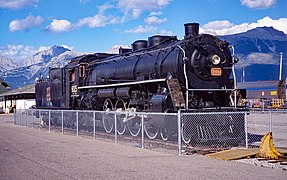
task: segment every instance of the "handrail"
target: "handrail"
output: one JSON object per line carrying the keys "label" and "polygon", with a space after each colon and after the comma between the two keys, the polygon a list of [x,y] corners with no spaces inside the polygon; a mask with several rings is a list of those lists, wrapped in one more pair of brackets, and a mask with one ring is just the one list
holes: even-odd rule
{"label": "handrail", "polygon": [[186,67],[187,59],[185,51],[181,46],[177,45],[177,46],[183,53],[184,70],[185,81],[186,89],[186,103],[185,108],[188,109],[188,95],[189,97],[188,88],[188,80]]}

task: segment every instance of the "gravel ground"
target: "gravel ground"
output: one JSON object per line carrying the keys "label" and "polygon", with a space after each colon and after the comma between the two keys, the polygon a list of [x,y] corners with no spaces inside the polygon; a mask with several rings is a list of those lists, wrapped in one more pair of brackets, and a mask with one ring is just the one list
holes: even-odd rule
{"label": "gravel ground", "polygon": [[274,163],[273,161],[269,162],[268,160],[261,160],[257,158],[252,158],[254,159],[243,159],[235,160],[233,161],[247,164],[251,164],[256,166],[268,168],[277,169],[284,171],[286,171],[287,174],[287,164],[285,165],[281,165],[281,163],[279,162]]}
{"label": "gravel ground", "polygon": [[178,156],[160,152],[117,144],[100,140],[59,134],[53,132],[49,133],[45,131],[14,125],[12,122],[13,115],[0,115],[0,180],[29,179],[29,180],[40,179],[139,179],[269,179],[287,179],[287,172],[276,168],[268,168],[260,167],[249,164],[232,161],[224,161],[210,158],[200,155],[195,154],[188,156]]}

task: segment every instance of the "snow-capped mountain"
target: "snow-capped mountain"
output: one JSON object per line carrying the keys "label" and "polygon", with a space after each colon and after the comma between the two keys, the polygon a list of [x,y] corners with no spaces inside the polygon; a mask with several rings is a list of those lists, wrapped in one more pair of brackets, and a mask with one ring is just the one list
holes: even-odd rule
{"label": "snow-capped mountain", "polygon": [[5,64],[0,69],[0,77],[4,77],[5,81],[13,88],[20,87],[29,84],[34,83],[36,77],[43,76],[47,76],[49,68],[58,67],[62,67],[68,63],[72,58],[84,54],[82,53],[70,50],[61,46],[54,46],[49,49],[38,52],[21,63],[15,64],[15,60],[1,56],[1,60],[4,59],[6,60],[4,64],[2,60],[0,65]]}
{"label": "snow-capped mountain", "polygon": [[66,52],[70,52],[71,50],[68,49],[61,46],[55,46],[57,45],[53,46],[49,49],[41,51],[35,54],[31,57],[27,59],[24,61],[24,65],[27,66],[34,64],[41,63],[39,62],[44,62],[44,63],[48,62],[53,58],[58,56]]}
{"label": "snow-capped mountain", "polygon": [[237,75],[239,80],[241,79],[243,66],[245,69],[245,81],[270,80],[277,80],[279,75],[279,70],[280,52],[283,52],[283,73],[282,77],[286,79],[287,73],[287,35],[282,32],[275,29],[271,27],[259,27],[254,29],[253,29],[246,32],[232,35],[222,36],[220,38],[224,39],[235,47],[235,53],[240,59],[239,63],[236,65],[237,69]]}
{"label": "snow-capped mountain", "polygon": [[1,66],[0,71],[0,73],[2,73],[9,70],[16,68],[17,68],[17,63],[12,59],[8,57],[2,56],[0,56],[0,68]]}

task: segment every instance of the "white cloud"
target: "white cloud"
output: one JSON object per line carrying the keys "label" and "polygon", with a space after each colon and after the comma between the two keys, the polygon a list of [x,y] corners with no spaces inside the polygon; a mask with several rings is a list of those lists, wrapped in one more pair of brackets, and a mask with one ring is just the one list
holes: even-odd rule
{"label": "white cloud", "polygon": [[73,26],[72,23],[67,20],[60,20],[54,19],[51,24],[47,26],[46,29],[48,31],[53,33],[57,33],[62,32],[69,31],[73,30]]}
{"label": "white cloud", "polygon": [[160,11],[156,11],[158,12],[151,12],[149,16],[158,16],[164,14]]}
{"label": "white cloud", "polygon": [[274,20],[267,16],[265,17],[264,18],[259,20],[255,23],[251,23],[250,26],[250,27],[254,28],[257,27],[261,27],[265,26],[269,27],[271,26],[276,29],[282,31],[286,34],[287,34],[287,18],[280,18],[276,20],[276,19]]}
{"label": "white cloud", "polygon": [[173,34],[173,32],[171,31],[166,30],[162,29],[163,30],[160,30],[159,34],[161,35],[172,36]]}
{"label": "white cloud", "polygon": [[124,13],[125,18],[139,18],[140,15],[145,11],[151,11],[164,8],[166,6],[170,3],[171,0],[118,0],[118,6]]}
{"label": "white cloud", "polygon": [[[163,8],[169,4],[171,0],[145,0],[147,1],[139,0],[116,0],[114,1],[109,1],[102,5],[98,6],[98,13],[94,16],[85,17],[73,23],[67,20],[63,19],[54,19],[50,24],[45,27],[46,30],[53,33],[57,33],[70,31],[78,29],[84,26],[88,26],[90,28],[95,28],[104,27],[111,24],[123,23],[130,19],[138,18],[143,12],[150,11],[150,15],[145,20],[146,26],[139,26],[126,32],[151,32],[156,30],[156,27],[151,25],[166,23],[167,18],[160,18],[156,16],[163,14],[161,11],[155,11]],[[15,20],[10,23],[10,31],[27,30],[34,26],[40,26],[44,21],[42,17],[38,16],[36,17],[32,16],[28,16],[25,20]],[[18,7],[21,3],[27,5],[29,1],[30,3],[35,4],[39,0],[22,0],[16,1],[4,0],[0,0],[0,1],[12,4],[14,3],[13,7]],[[106,16],[105,11],[109,9],[119,9],[120,13],[116,11]],[[83,4],[88,2],[90,0],[79,0],[79,2]]]}
{"label": "white cloud", "polygon": [[272,19],[267,16],[253,23],[244,23],[237,25],[232,23],[227,20],[217,21],[213,21],[203,25],[200,29],[202,34],[203,33],[207,33],[215,35],[226,35],[239,33],[248,31],[249,30],[258,27],[265,27],[263,26],[272,27],[280,31],[283,31],[286,35],[287,33],[287,18]]}
{"label": "white cloud", "polygon": [[[144,0],[146,1],[140,0],[115,0],[113,1],[109,1],[102,5],[97,6],[99,12],[94,16],[85,17],[81,19],[74,23],[67,20],[62,20],[54,19],[45,29],[53,33],[57,33],[75,30],[80,28],[84,26],[88,26],[90,28],[95,28],[104,27],[111,24],[123,23],[130,19],[138,18],[143,12],[147,11],[151,12],[149,16],[145,20],[147,25],[135,27],[134,29],[126,30],[126,32],[133,33],[154,32],[157,28],[153,24],[161,24],[166,22],[167,18],[158,18],[157,16],[163,13],[159,11],[157,12],[153,10],[158,10],[163,8],[169,4],[171,0]],[[121,13],[114,11],[108,15],[105,14],[105,11],[109,9],[119,9]],[[90,0],[80,0],[79,2],[84,4]]]}
{"label": "white cloud", "polygon": [[145,26],[140,25],[132,29],[125,30],[126,33],[143,33],[154,32],[158,29],[154,26],[145,25]]}
{"label": "white cloud", "polygon": [[250,8],[259,8],[263,9],[268,8],[275,4],[276,2],[276,0],[240,0],[242,5],[244,5]]}
{"label": "white cloud", "polygon": [[88,0],[79,0],[81,4],[85,4],[86,3],[90,1]]}
{"label": "white cloud", "polygon": [[0,0],[0,8],[15,9],[20,9],[32,6],[36,6],[38,2],[38,0]]}
{"label": "white cloud", "polygon": [[145,18],[144,22],[147,24],[162,24],[166,22],[167,20],[167,18],[165,18],[161,19],[156,16],[152,15],[154,16],[150,16],[146,18]]}
{"label": "white cloud", "polygon": [[[140,25],[132,29],[125,30],[125,32],[130,33],[143,33],[156,32],[158,28],[156,25],[159,25],[165,23],[167,20],[167,18],[159,18],[156,16],[162,15],[162,12],[158,11],[159,12],[151,12],[148,17],[145,18],[144,21],[146,25]],[[166,35],[170,35],[173,33],[170,31],[165,30],[160,30],[157,34]]]}
{"label": "white cloud", "polygon": [[103,27],[106,26],[108,18],[106,16],[102,15],[98,15],[100,14],[97,15],[93,17],[87,17],[80,20],[78,22],[76,26],[77,28],[81,27],[85,25],[91,28],[99,27]]}
{"label": "white cloud", "polygon": [[24,19],[17,19],[10,22],[9,27],[10,31],[13,32],[21,30],[27,30],[33,27],[38,26],[38,27],[42,25],[41,24],[45,21],[44,20],[41,16],[35,16],[37,17],[30,15],[28,16]]}
{"label": "white cloud", "polygon": [[79,21],[75,23],[71,23],[70,21],[66,20],[62,20],[54,19],[45,29],[50,32],[55,33],[65,32],[75,30],[80,28],[84,26],[88,26],[90,28],[95,28],[104,27],[109,24],[114,24],[122,22],[120,21],[122,20],[118,17],[110,16],[106,16],[99,14],[98,15],[89,17],[86,17],[79,20]]}
{"label": "white cloud", "polygon": [[116,7],[110,4],[106,3],[106,4],[101,5],[97,7],[99,10],[98,14],[104,14],[105,11],[112,8],[114,8]]}
{"label": "white cloud", "polygon": [[3,56],[8,57],[15,60],[19,61],[23,61],[27,59],[29,57],[33,55],[36,51],[33,46],[17,45],[8,45],[4,47],[0,47],[0,54]]}
{"label": "white cloud", "polygon": [[219,30],[223,28],[229,28],[233,26],[235,24],[233,24],[227,20],[218,21],[217,19],[217,21],[213,21],[209,22],[208,23],[203,25],[202,27],[205,29],[208,29]]}
{"label": "white cloud", "polygon": [[278,59],[275,59],[274,54],[272,53],[250,53],[252,54],[247,54],[249,55],[245,58],[248,60],[247,63],[249,62],[251,64],[276,64],[278,63]]}
{"label": "white cloud", "polygon": [[253,64],[273,64],[278,65],[279,63],[278,58],[279,57],[275,55],[277,54],[271,53],[251,53],[246,56],[245,56],[242,54],[237,54],[237,55],[240,60],[236,65],[235,67],[237,68],[241,68],[243,66],[247,67]]}

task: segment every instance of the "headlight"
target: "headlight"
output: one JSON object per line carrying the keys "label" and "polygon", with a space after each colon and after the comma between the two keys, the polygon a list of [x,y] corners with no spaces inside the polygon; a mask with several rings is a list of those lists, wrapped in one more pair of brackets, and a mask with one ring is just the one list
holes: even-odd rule
{"label": "headlight", "polygon": [[217,55],[213,55],[211,59],[211,61],[213,65],[217,65],[221,62],[221,58]]}

